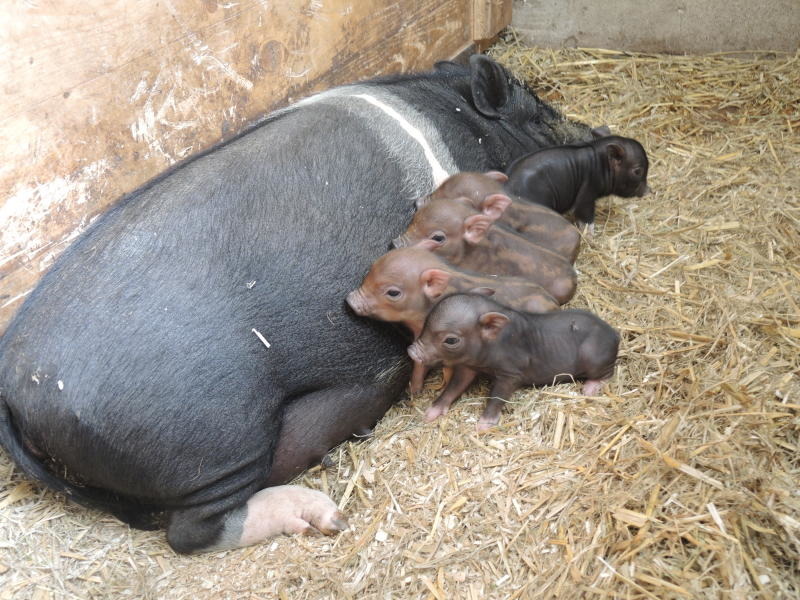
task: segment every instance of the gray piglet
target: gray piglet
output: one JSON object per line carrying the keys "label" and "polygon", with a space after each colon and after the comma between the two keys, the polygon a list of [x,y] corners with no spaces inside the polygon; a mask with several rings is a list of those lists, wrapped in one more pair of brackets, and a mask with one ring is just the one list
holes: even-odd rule
{"label": "gray piglet", "polygon": [[478,423],[478,430],[483,431],[498,423],[502,406],[514,391],[526,385],[542,385],[579,379],[586,380],[583,390],[584,395],[595,395],[613,372],[619,344],[619,335],[612,327],[592,313],[580,310],[568,310],[539,314],[521,312],[506,307],[481,294],[453,294],[440,301],[428,315],[422,334],[408,349],[410,358],[427,366],[442,364],[447,367],[458,367],[451,381],[426,413],[426,419],[431,420],[447,412],[450,406],[467,388],[477,374],[481,373],[493,378],[489,401]]}

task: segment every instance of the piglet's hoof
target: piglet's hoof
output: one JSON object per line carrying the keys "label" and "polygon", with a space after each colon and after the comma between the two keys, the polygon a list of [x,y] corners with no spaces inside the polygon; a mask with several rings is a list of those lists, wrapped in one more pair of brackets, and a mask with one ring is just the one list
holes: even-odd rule
{"label": "piglet's hoof", "polygon": [[247,503],[247,514],[244,524],[240,545],[248,545],[277,534],[314,534],[319,532],[329,536],[348,529],[349,525],[335,503],[327,496],[321,492],[294,485],[285,485],[263,489],[250,498]]}
{"label": "piglet's hoof", "polygon": [[447,414],[449,410],[449,406],[439,405],[434,403],[427,409],[424,416],[424,420],[427,422],[431,422],[439,418],[439,417]]}
{"label": "piglet's hoof", "polygon": [[605,382],[604,380],[587,380],[584,384],[582,391],[583,396],[598,396]]}
{"label": "piglet's hoof", "polygon": [[480,418],[476,426],[477,432],[482,433],[486,432],[499,423],[499,416],[490,418],[482,417]]}
{"label": "piglet's hoof", "polygon": [[594,233],[595,227],[594,223],[585,223],[577,220],[576,224],[578,228],[582,233],[584,238],[588,240],[592,239],[594,237]]}

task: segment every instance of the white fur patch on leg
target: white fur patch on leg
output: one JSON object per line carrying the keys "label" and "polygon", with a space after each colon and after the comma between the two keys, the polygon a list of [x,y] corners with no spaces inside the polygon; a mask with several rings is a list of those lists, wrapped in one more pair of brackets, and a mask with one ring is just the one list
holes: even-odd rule
{"label": "white fur patch on leg", "polygon": [[247,511],[238,545],[245,546],[257,543],[276,535],[284,534],[307,533],[315,531],[330,535],[346,530],[349,525],[334,502],[322,492],[294,485],[286,485],[262,489],[247,500]]}

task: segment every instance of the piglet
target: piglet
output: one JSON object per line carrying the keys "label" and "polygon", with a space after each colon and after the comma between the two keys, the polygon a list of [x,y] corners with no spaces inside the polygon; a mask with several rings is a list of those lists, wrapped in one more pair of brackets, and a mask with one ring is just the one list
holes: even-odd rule
{"label": "piglet", "polygon": [[557,301],[540,286],[526,279],[515,277],[490,277],[460,269],[449,264],[433,253],[423,247],[408,247],[389,251],[374,262],[359,288],[347,294],[347,302],[356,314],[384,321],[401,323],[410,329],[415,338],[419,336],[429,311],[440,298],[450,293],[480,290],[484,293],[492,293],[496,300],[511,307],[530,312],[546,312],[558,309]]}
{"label": "piglet", "polygon": [[[511,203],[499,218],[498,223],[515,231],[531,241],[554,251],[572,262],[576,259],[580,244],[580,234],[572,224],[554,211],[541,205],[518,201],[510,196]],[[489,198],[498,194],[508,196],[503,184],[508,180],[506,175],[497,171],[490,171],[485,173],[471,172],[463,172],[453,175],[447,179],[431,194],[416,201],[418,210],[432,200],[448,198],[467,198],[475,210],[483,211]]]}
{"label": "piglet", "polygon": [[430,202],[416,213],[407,231],[392,242],[398,248],[422,244],[453,265],[473,271],[494,275],[522,276],[540,285],[560,303],[567,303],[574,294],[576,286],[576,274],[568,260],[548,249],[530,242],[524,238],[510,231],[492,226],[510,203],[507,197],[499,195],[487,199],[482,211],[476,211],[467,199],[438,199]]}
{"label": "piglet", "polygon": [[[558,309],[558,303],[541,287],[525,279],[513,277],[500,277],[492,278],[458,269],[450,265],[426,249],[414,247],[391,250],[373,263],[361,286],[347,295],[347,303],[357,315],[385,321],[401,323],[410,329],[415,339],[420,334],[429,311],[440,298],[450,293],[478,290],[482,293],[493,294],[498,301],[521,310],[532,312],[545,312]],[[421,390],[427,370],[415,365],[411,380],[410,391],[415,394]]]}
{"label": "piglet", "polygon": [[644,196],[649,190],[647,184],[648,162],[647,154],[639,142],[630,138],[608,135],[583,144],[556,146],[540,150],[524,156],[513,162],[508,170],[507,190],[531,202],[540,204],[562,214],[572,210],[579,227],[588,226],[589,234],[593,233],[596,201],[601,197],[612,194],[623,197]]}
{"label": "piglet", "polygon": [[443,298],[430,312],[421,335],[408,349],[409,357],[429,367],[439,364],[456,369],[456,374],[428,411],[437,414],[446,414],[450,406],[466,389],[479,372],[493,378],[489,400],[478,422],[478,430],[483,431],[498,423],[502,406],[514,391],[526,385],[543,385],[579,379],[587,380],[583,389],[584,395],[595,395],[613,372],[619,344],[618,333],[597,316],[583,310],[569,310],[540,314],[533,314],[513,310],[479,294],[455,294]]}

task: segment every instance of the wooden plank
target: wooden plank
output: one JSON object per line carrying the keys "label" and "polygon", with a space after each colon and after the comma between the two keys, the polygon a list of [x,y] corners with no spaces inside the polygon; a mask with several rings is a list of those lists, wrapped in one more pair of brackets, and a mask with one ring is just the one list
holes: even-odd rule
{"label": "wooden plank", "polygon": [[0,140],[0,271],[0,332],[54,258],[108,205],[173,164],[231,136],[267,112],[310,93],[341,83],[382,74],[428,68],[434,61],[450,57],[472,42],[472,0],[399,0],[390,4],[377,0],[297,0],[289,2],[189,0],[130,2],[123,0],[88,0],[80,4],[41,0],[35,3],[16,2],[0,4],[0,79]]}
{"label": "wooden plank", "polygon": [[493,38],[498,32],[511,23],[513,0],[473,0],[473,38],[476,40],[483,40]]}

